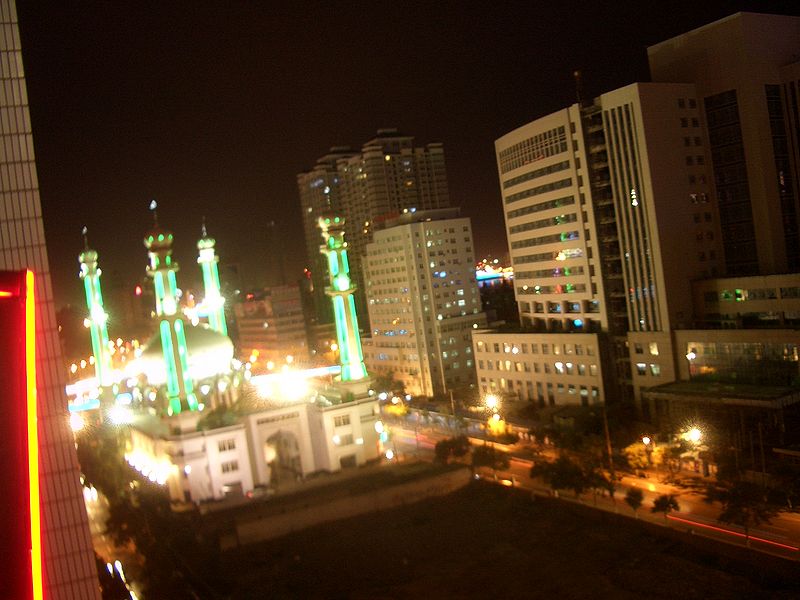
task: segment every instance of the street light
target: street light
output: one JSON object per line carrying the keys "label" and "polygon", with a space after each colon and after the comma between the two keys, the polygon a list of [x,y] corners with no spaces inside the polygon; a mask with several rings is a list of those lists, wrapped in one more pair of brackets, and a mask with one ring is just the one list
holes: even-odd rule
{"label": "street light", "polygon": [[497,412],[499,405],[500,401],[498,397],[494,394],[488,394],[484,399],[484,403],[487,409],[494,411],[492,412]]}
{"label": "street light", "polygon": [[702,433],[700,429],[696,427],[692,427],[686,434],[686,439],[694,444],[698,444],[702,438]]}
{"label": "street light", "polygon": [[652,451],[653,453],[652,441],[650,437],[645,435],[641,440],[645,448],[646,455],[647,457],[648,465],[652,465]]}

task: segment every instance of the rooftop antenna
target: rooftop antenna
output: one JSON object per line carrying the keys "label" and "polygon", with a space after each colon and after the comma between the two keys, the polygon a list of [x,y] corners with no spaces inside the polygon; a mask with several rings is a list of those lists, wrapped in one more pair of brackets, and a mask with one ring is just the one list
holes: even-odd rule
{"label": "rooftop antenna", "polygon": [[583,94],[582,75],[582,71],[578,69],[573,72],[573,76],[575,81],[576,92],[576,96],[579,107],[583,107],[583,100],[582,96]]}
{"label": "rooftop antenna", "polygon": [[84,242],[85,250],[89,250],[88,237],[88,230],[87,226],[83,226],[82,231],[82,235],[84,239]]}
{"label": "rooftop antenna", "polygon": [[205,238],[207,237],[207,233],[205,216],[203,216],[202,219],[202,230],[201,228],[202,233],[202,237]]}

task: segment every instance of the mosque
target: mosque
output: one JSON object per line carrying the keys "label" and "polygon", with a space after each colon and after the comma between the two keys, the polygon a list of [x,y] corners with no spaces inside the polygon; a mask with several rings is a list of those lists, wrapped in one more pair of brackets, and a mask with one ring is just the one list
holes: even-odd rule
{"label": "mosque", "polygon": [[214,241],[204,227],[197,245],[205,295],[191,319],[179,308],[178,265],[172,257],[173,234],[158,224],[155,201],[151,204],[155,224],[143,239],[149,258],[147,272],[154,282],[156,332],[123,369],[113,369],[101,289],[97,253],[86,245],[79,257],[86,296],[96,377],[67,391],[74,396],[96,395],[97,402],[80,406],[100,411],[105,426],[121,426],[129,433],[125,456],[128,463],[155,484],[165,486],[174,502],[199,502],[249,494],[258,488],[281,488],[316,472],[354,467],[382,456],[386,433],[379,419],[379,406],[364,364],[344,234],[344,219],[331,214],[318,220],[330,275],[326,292],[333,304],[340,357],[339,365],[302,371],[289,369],[273,374],[254,376],[234,358],[233,345],[227,333]]}

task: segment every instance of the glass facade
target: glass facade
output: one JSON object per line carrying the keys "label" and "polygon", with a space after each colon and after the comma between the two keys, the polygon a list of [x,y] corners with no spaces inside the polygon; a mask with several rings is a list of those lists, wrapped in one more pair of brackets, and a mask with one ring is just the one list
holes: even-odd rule
{"label": "glass facade", "polygon": [[747,171],[736,90],[731,90],[705,98],[705,109],[718,199],[727,275],[750,275],[758,273],[758,258]]}
{"label": "glass facade", "polygon": [[689,365],[691,379],[729,383],[781,386],[792,386],[800,383],[800,354],[797,344],[787,343],[724,342],[688,342],[685,351]]}

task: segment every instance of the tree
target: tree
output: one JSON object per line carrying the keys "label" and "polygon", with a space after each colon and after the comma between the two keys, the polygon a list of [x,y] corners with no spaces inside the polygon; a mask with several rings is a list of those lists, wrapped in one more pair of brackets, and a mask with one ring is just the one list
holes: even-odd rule
{"label": "tree", "polygon": [[577,498],[590,484],[588,478],[581,466],[565,456],[560,456],[554,463],[538,462],[531,468],[530,474],[532,478],[540,478],[550,485],[555,492],[561,489],[569,489],[573,490]]}
{"label": "tree", "polygon": [[631,507],[634,512],[635,518],[639,519],[638,518],[638,509],[642,506],[643,502],[643,493],[641,489],[637,488],[630,488],[626,494],[624,499],[627,504]]}
{"label": "tree", "polygon": [[795,502],[800,492],[800,469],[796,466],[781,461],[775,468],[772,474],[772,478],[775,483],[775,492],[781,496],[785,501],[788,509],[793,511]]}
{"label": "tree", "polygon": [[770,521],[777,512],[777,508],[769,504],[764,491],[757,485],[747,482],[740,481],[730,488],[716,492],[718,498],[724,505],[718,519],[721,522],[735,524],[744,527],[746,542],[749,547],[749,532],[751,528]]}
{"label": "tree", "polygon": [[664,518],[666,522],[667,517],[670,512],[679,510],[679,505],[674,495],[670,494],[663,494],[656,498],[650,513],[655,513],[660,512],[664,513]]}
{"label": "tree", "polygon": [[466,436],[460,436],[453,438],[447,438],[436,443],[435,448],[435,461],[447,464],[451,457],[460,457],[465,455],[469,450],[470,444]]}
{"label": "tree", "polygon": [[490,467],[494,470],[507,468],[510,464],[509,457],[504,453],[496,451],[493,447],[487,446],[478,446],[473,449],[472,458],[472,464],[473,468],[483,466]]}

